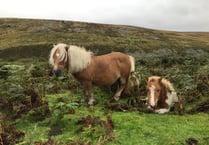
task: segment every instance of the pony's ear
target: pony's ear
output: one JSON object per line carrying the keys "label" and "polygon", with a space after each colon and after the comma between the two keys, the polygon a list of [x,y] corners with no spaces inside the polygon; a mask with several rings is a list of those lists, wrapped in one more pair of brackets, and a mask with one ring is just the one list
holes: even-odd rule
{"label": "pony's ear", "polygon": [[66,51],[68,51],[69,47],[69,45],[66,45],[65,48]]}
{"label": "pony's ear", "polygon": [[162,82],[163,78],[161,77],[160,76],[159,80],[158,80],[161,86],[161,91],[166,93],[166,87],[164,83]]}
{"label": "pony's ear", "polygon": [[160,77],[158,81],[161,86],[163,86],[162,79],[164,78]]}
{"label": "pony's ear", "polygon": [[163,78],[161,76],[158,81],[161,83]]}
{"label": "pony's ear", "polygon": [[146,84],[147,83],[148,83],[149,78],[147,76],[145,79]]}

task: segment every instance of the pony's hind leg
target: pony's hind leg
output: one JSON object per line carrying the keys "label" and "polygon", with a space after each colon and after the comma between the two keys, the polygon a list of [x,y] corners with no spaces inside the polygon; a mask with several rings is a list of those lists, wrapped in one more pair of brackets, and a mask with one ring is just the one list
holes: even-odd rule
{"label": "pony's hind leg", "polygon": [[120,98],[121,94],[125,88],[127,82],[125,78],[120,78],[120,83],[118,88],[114,96],[114,100],[118,101]]}

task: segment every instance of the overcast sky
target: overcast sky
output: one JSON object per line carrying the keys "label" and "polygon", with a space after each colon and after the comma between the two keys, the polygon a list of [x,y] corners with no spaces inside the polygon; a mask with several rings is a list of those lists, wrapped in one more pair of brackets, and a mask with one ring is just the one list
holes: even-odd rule
{"label": "overcast sky", "polygon": [[130,25],[156,29],[179,31],[205,31],[209,32],[209,0],[1,0],[0,5],[0,18],[10,17],[15,18],[34,18],[45,19],[68,20],[100,23],[115,24]]}

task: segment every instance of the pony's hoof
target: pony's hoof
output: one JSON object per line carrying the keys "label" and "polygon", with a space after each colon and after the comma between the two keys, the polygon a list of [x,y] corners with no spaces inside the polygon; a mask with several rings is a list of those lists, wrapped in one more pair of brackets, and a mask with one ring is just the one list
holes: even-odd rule
{"label": "pony's hoof", "polygon": [[113,98],[108,102],[113,103],[114,103],[118,101],[119,100],[117,100],[114,98]]}
{"label": "pony's hoof", "polygon": [[93,106],[91,105],[96,105],[97,103],[97,101],[95,100],[89,100],[88,103],[88,105]]}
{"label": "pony's hoof", "polygon": [[143,112],[148,113],[154,113],[154,110],[151,108],[145,108],[147,109]]}

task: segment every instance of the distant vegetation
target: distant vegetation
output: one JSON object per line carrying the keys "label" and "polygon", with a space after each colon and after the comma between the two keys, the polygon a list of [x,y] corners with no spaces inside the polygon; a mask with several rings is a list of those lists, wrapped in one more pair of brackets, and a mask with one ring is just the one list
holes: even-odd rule
{"label": "distant vegetation", "polygon": [[[0,119],[0,145],[2,140],[4,144],[59,144],[85,145],[96,144],[140,144],[144,145],[149,144],[191,144],[197,141],[203,145],[209,143],[209,128],[208,124],[209,98],[209,33],[188,33],[161,31],[129,26],[110,25],[64,21],[39,20],[21,19],[0,19]],[[117,104],[109,104],[109,100],[111,93],[108,87],[102,88],[94,87],[94,94],[99,103],[96,106],[90,107],[78,100],[82,97],[82,89],[80,84],[70,75],[65,72],[63,76],[59,78],[55,78],[51,72],[48,63],[48,56],[52,45],[60,42],[83,46],[97,54],[102,54],[113,51],[121,51],[133,55],[136,59],[136,71],[141,74],[142,78],[139,90],[132,96],[128,98],[124,96]],[[151,75],[158,75],[168,78],[173,84],[181,100],[184,104],[184,111],[182,116],[177,115],[175,111],[165,115],[159,115],[151,113],[146,113],[144,106],[137,101],[132,101],[146,97],[146,78]]]}
{"label": "distant vegetation", "polygon": [[25,55],[20,54],[27,50],[28,52],[28,57],[33,57],[48,56],[48,52],[53,44],[61,42],[69,44],[74,44],[85,47],[93,51],[98,54],[114,51],[121,51],[131,53],[137,53],[137,54],[161,50],[164,50],[164,53],[171,52],[177,53],[183,51],[187,51],[191,50],[199,52],[197,51],[201,50],[204,54],[205,50],[208,54],[209,40],[209,33],[183,33],[179,32],[159,31],[137,27],[130,26],[116,25],[110,25],[89,23],[85,23],[69,21],[57,21],[43,20],[21,19],[0,19],[0,32],[1,30],[0,39],[1,43],[0,48],[0,58],[11,58],[10,52],[15,51],[14,56],[17,58],[21,58]]}

